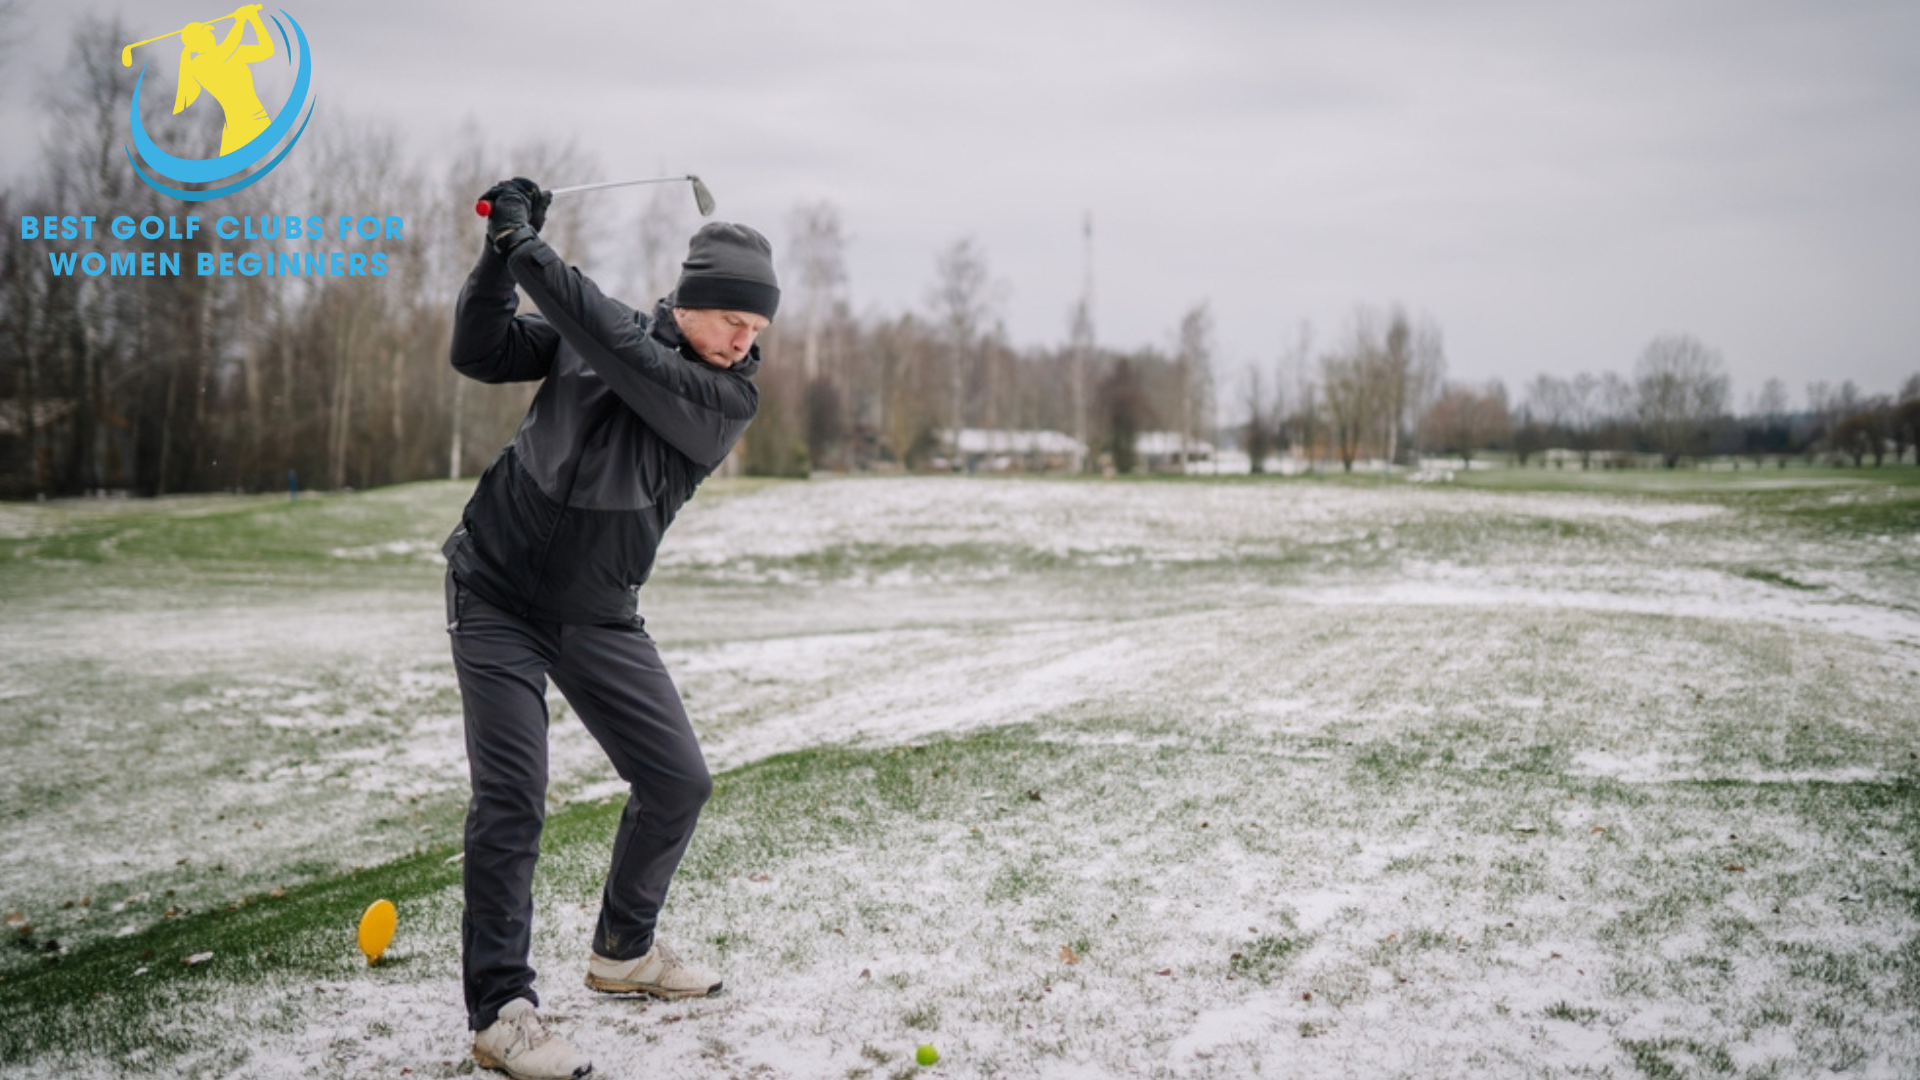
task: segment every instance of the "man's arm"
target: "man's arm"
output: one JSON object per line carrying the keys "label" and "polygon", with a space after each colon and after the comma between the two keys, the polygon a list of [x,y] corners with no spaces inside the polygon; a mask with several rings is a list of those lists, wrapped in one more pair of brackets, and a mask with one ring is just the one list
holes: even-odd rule
{"label": "man's arm", "polygon": [[537,381],[548,375],[560,338],[552,326],[538,316],[516,316],[518,301],[513,277],[507,268],[507,260],[489,247],[484,250],[463,288],[456,306],[451,349],[451,364],[462,374],[485,383]]}
{"label": "man's arm", "polygon": [[566,340],[633,411],[662,438],[699,465],[710,468],[723,461],[757,412],[757,390],[746,376],[691,361],[649,333],[647,326],[628,306],[604,296],[592,281],[562,262],[545,242],[536,238],[520,244],[506,260],[513,277],[539,307],[553,331]]}

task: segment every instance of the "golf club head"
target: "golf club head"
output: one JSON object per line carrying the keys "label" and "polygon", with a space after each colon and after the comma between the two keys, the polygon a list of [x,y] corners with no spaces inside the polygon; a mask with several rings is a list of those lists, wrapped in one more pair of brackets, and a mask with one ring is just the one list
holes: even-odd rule
{"label": "golf club head", "polygon": [[715,208],[715,202],[709,190],[698,176],[690,175],[686,178],[690,180],[698,209],[701,216],[711,216]]}

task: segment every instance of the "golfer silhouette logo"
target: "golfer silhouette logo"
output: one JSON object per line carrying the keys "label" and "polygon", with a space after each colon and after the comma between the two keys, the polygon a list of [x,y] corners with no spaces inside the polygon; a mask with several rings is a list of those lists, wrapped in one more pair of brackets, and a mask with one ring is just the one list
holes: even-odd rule
{"label": "golfer silhouette logo", "polygon": [[[125,46],[120,56],[123,66],[132,66],[134,49],[176,37],[182,41],[173,113],[180,114],[205,95],[224,112],[220,156],[208,159],[181,158],[164,151],[148,134],[141,119],[141,101],[147,69],[144,65],[132,96],[129,115],[133,146],[127,148],[128,160],[143,182],[160,192],[191,203],[213,199],[247,188],[280,163],[298,140],[311,116],[311,70],[307,39],[300,25],[284,10],[271,17],[282,50],[261,17],[261,4],[249,4],[209,22],[194,22],[169,33]],[[283,54],[291,66],[299,55],[292,88],[278,113],[270,115],[258,94],[250,65]],[[193,191],[170,186],[162,181],[222,185]],[[223,36],[216,34],[216,25],[231,20],[232,24]],[[262,166],[259,162],[278,147],[278,152]]]}

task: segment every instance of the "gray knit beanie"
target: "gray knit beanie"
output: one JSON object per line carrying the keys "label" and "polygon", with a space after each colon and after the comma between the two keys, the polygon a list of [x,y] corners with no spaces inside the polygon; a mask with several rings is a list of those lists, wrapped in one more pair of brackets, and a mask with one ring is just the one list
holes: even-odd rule
{"label": "gray knit beanie", "polygon": [[721,222],[706,223],[693,237],[674,296],[674,305],[681,308],[745,311],[773,319],[779,302],[779,290],[771,256],[771,244],[762,234],[747,226]]}

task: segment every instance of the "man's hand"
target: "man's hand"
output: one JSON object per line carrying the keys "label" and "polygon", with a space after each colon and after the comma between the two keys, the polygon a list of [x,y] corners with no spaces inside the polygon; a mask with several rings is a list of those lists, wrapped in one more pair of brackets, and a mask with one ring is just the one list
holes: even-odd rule
{"label": "man's hand", "polygon": [[546,211],[552,196],[528,178],[515,178],[495,185],[482,195],[481,199],[492,204],[487,225],[488,241],[497,253],[505,256],[521,244],[534,237],[545,224]]}

